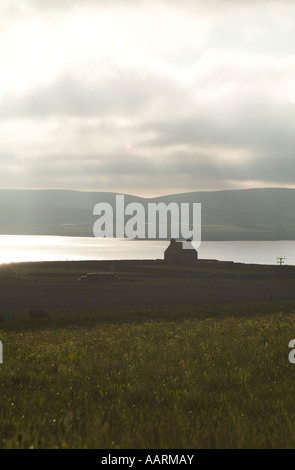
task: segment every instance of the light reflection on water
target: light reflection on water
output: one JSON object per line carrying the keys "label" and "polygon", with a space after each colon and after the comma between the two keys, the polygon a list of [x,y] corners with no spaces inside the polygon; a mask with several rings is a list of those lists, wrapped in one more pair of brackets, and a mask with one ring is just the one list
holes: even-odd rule
{"label": "light reflection on water", "polygon": [[168,242],[153,242],[112,239],[100,239],[89,237],[71,237],[49,236],[40,236],[0,235],[0,263],[20,262],[29,261],[54,261],[77,260],[106,260],[110,259],[114,260],[127,259],[159,259],[163,258],[164,249],[168,246]]}
{"label": "light reflection on water", "polygon": [[[100,239],[92,237],[74,237],[44,236],[0,235],[0,263],[31,261],[54,261],[77,260],[111,260],[134,259],[163,259],[165,249],[169,243],[164,241],[137,241],[117,239]],[[202,242],[198,250],[200,259],[214,259],[248,263],[267,264],[277,264],[277,257],[286,257],[285,264],[295,265],[295,241],[235,241],[223,242]]]}

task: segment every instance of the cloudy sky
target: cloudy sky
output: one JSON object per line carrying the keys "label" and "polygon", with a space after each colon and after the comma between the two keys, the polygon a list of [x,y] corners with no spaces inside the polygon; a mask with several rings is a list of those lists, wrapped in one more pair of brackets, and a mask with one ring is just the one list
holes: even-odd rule
{"label": "cloudy sky", "polygon": [[145,196],[152,196],[190,191],[267,187],[295,187],[295,1],[207,0],[0,0],[0,188],[64,189],[124,192]]}

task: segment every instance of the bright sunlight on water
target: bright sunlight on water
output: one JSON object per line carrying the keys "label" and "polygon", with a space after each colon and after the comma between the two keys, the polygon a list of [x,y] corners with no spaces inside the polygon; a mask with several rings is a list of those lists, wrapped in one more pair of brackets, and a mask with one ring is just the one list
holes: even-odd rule
{"label": "bright sunlight on water", "polygon": [[[99,260],[150,259],[163,259],[165,250],[169,243],[165,241],[136,241],[124,239],[100,239],[93,237],[78,237],[1,235],[0,240],[0,263],[32,261]],[[199,259],[213,259],[246,263],[267,264],[277,264],[277,257],[285,258],[284,264],[295,265],[295,241],[218,241],[216,242],[202,242],[198,250]]]}

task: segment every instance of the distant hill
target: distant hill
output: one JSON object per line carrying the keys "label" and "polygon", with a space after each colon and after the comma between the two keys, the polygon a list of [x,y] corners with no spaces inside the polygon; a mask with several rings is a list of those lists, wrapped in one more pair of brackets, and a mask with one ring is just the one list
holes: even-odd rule
{"label": "distant hill", "polygon": [[[295,240],[295,189],[273,188],[263,188],[261,189],[232,190],[205,192],[194,192],[162,196],[157,198],[145,199],[130,195],[125,195],[125,203],[140,202],[145,205],[149,202],[194,202],[202,203],[202,240],[275,240],[284,239]],[[93,236],[93,224],[97,217],[93,215],[93,206],[99,202],[107,202],[115,206],[115,193],[97,192],[88,192],[64,190],[0,190],[0,234],[30,234],[80,236]]]}

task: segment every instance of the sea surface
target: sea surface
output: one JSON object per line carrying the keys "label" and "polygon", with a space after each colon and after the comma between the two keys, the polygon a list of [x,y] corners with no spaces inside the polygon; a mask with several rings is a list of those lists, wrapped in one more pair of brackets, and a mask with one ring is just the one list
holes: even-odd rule
{"label": "sea surface", "polygon": [[[0,235],[0,264],[6,263],[28,261],[99,260],[163,259],[165,250],[169,243],[165,241],[137,241],[125,239],[100,239],[93,237],[33,236],[11,235]],[[213,259],[246,263],[267,264],[272,265],[277,264],[279,258],[283,258],[284,264],[295,265],[295,241],[214,241],[210,242],[202,242],[198,249],[199,259]]]}

